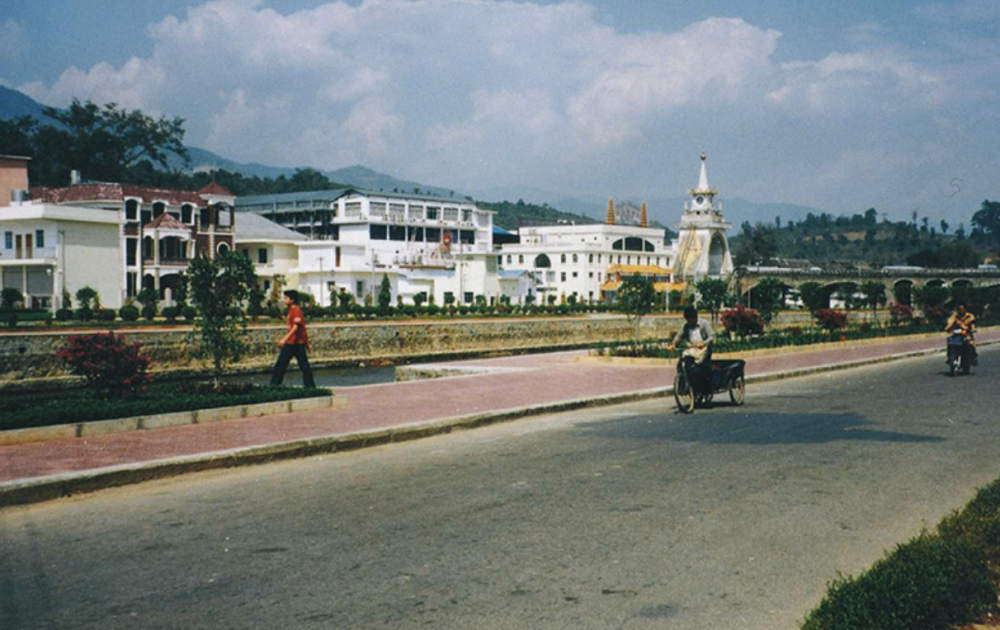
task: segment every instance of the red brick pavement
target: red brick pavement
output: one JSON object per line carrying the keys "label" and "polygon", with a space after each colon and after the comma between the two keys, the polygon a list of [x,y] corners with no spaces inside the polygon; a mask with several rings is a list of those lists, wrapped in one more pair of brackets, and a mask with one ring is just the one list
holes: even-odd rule
{"label": "red brick pavement", "polygon": [[[593,399],[666,388],[673,382],[673,366],[642,361],[627,363],[587,359],[585,350],[443,363],[434,366],[474,370],[472,375],[345,388],[336,391],[347,398],[347,404],[327,409],[85,438],[0,446],[0,488],[55,476],[82,474],[111,467],[136,466],[178,458],[190,458],[274,444],[411,426],[443,419],[556,404],[562,401]],[[943,350],[943,335],[825,345],[806,349],[750,354],[747,358],[748,379],[869,361],[903,354]],[[980,332],[980,342],[1000,341],[1000,328]]]}

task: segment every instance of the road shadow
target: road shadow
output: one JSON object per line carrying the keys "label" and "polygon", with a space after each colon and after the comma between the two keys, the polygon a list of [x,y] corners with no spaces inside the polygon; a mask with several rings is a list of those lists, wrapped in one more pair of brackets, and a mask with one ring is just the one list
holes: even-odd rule
{"label": "road shadow", "polygon": [[579,424],[576,430],[584,437],[612,438],[642,440],[664,440],[687,443],[765,445],[819,444],[840,441],[868,441],[902,443],[933,443],[945,441],[943,437],[909,434],[878,429],[877,424],[856,413],[814,413],[790,414],[753,412],[714,413],[709,409],[699,409],[689,415],[677,415],[672,408],[661,413],[635,416],[620,420]]}

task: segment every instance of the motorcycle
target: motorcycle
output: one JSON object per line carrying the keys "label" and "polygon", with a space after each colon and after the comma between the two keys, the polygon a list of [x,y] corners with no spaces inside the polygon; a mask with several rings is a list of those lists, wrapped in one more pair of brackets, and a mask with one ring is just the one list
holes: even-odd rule
{"label": "motorcycle", "polygon": [[970,344],[968,336],[965,331],[961,326],[954,326],[948,331],[949,335],[947,339],[947,363],[949,367],[950,375],[954,377],[958,374],[969,374],[971,370],[972,358],[972,348]]}
{"label": "motorcycle", "polygon": [[[728,392],[731,402],[738,406],[745,403],[745,360],[710,360],[710,373],[707,379],[697,379],[694,373],[696,369],[694,360],[689,357],[682,357],[678,362],[673,391],[678,410],[684,413],[692,413],[697,403],[710,403],[715,393]],[[694,381],[702,380],[700,384]]]}

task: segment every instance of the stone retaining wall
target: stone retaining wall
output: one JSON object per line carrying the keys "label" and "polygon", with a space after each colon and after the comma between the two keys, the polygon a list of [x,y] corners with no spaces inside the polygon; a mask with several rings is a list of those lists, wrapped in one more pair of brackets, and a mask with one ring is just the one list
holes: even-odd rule
{"label": "stone retaining wall", "polygon": [[[594,343],[623,341],[633,338],[633,325],[622,315],[597,315],[575,317],[397,321],[382,323],[362,323],[314,322],[309,327],[312,344],[311,361],[318,366],[348,365],[374,361],[400,362],[474,354],[583,347]],[[0,333],[0,388],[41,381],[55,381],[66,376],[55,356],[73,331]],[[209,363],[198,358],[189,326],[120,329],[115,330],[130,340],[143,343],[143,352],[152,359],[154,372],[203,372],[211,368]],[[232,371],[243,372],[269,369],[277,355],[276,341],[283,335],[284,327],[279,324],[252,326],[248,332],[249,352]],[[677,331],[683,321],[678,315],[652,315],[642,319],[639,336],[644,339],[665,338]],[[781,313],[777,326],[809,325],[808,312]]]}
{"label": "stone retaining wall", "polygon": [[[309,357],[315,365],[347,365],[361,362],[409,360],[510,351],[580,347],[599,342],[623,341],[632,338],[634,328],[624,317],[577,317],[375,323],[311,323],[309,329],[313,347]],[[64,377],[65,373],[55,356],[73,331],[0,334],[0,386],[9,386],[19,382]],[[143,343],[143,352],[152,359],[154,370],[160,372],[199,372],[209,369],[209,364],[195,356],[196,345],[190,338],[190,328],[158,328],[115,330],[130,340]],[[234,371],[249,371],[269,368],[277,354],[276,341],[283,335],[284,327],[280,325],[262,325],[248,329],[249,351]],[[640,328],[642,338],[665,337],[680,326],[679,317],[645,317]]]}

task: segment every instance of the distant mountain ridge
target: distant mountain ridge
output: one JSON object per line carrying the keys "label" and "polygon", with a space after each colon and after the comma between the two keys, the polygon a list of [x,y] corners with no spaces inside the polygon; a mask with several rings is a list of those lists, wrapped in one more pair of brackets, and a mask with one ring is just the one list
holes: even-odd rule
{"label": "distant mountain ridge", "polygon": [[[525,201],[530,204],[549,206],[564,213],[580,215],[599,221],[604,221],[608,198],[582,197],[528,187],[497,187],[466,191],[402,180],[360,165],[334,170],[315,169],[334,182],[367,190],[408,193],[417,191],[434,196],[465,198],[492,203]],[[726,219],[732,223],[735,232],[743,222],[772,224],[777,216],[783,221],[800,221],[810,213],[818,215],[824,211],[815,208],[779,203],[757,203],[738,198],[727,198],[723,192],[721,198]],[[177,158],[172,158],[169,163],[170,169],[200,171],[220,169],[250,177],[275,179],[281,176],[290,177],[299,169],[313,167],[275,167],[254,162],[246,163],[238,162],[199,147],[187,147],[191,162],[186,166]],[[0,119],[10,119],[30,115],[43,122],[53,122],[43,115],[44,106],[19,91],[0,85]],[[649,209],[649,220],[673,228],[680,219],[687,196],[677,196],[657,199],[623,199],[619,201],[646,202]]]}

